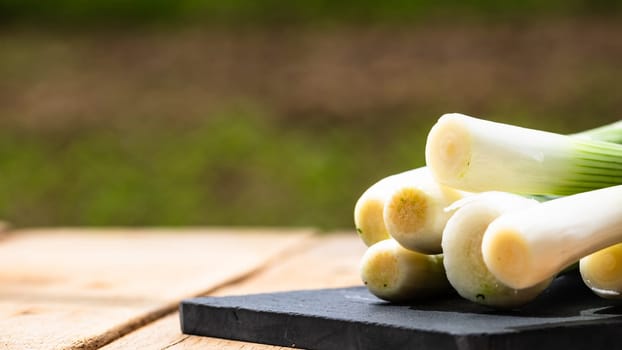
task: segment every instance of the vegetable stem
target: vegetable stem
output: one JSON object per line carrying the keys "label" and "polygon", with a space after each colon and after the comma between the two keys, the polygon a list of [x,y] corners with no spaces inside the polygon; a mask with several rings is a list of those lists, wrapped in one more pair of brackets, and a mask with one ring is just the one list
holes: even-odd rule
{"label": "vegetable stem", "polygon": [[389,235],[406,248],[426,254],[436,254],[441,253],[441,239],[443,230],[452,212],[444,209],[449,205],[468,194],[442,185],[436,182],[426,167],[415,181],[408,182],[394,190],[385,203],[383,217]]}
{"label": "vegetable stem", "polygon": [[618,121],[613,123],[602,126],[571,135],[571,136],[585,139],[589,140],[602,141],[616,143],[622,143],[622,121]]}
{"label": "vegetable stem", "polygon": [[451,289],[446,277],[441,255],[426,255],[411,251],[403,247],[393,239],[388,239],[376,243],[367,249],[361,260],[360,267],[361,278],[364,283],[371,293],[384,300],[395,302],[402,302],[430,296],[443,294]]}
{"label": "vegetable stem", "polygon": [[392,192],[402,184],[413,182],[425,172],[425,168],[420,168],[393,175],[384,178],[375,183],[364,192],[356,202],[354,210],[354,221],[356,229],[361,239],[368,247],[375,243],[389,238],[383,215],[385,202]]}
{"label": "vegetable stem", "polygon": [[622,242],[622,185],[606,188],[551,200],[532,207],[503,214],[492,222],[486,230],[482,244],[482,253],[486,265],[497,278],[509,286],[517,289],[529,287],[555,275],[571,264],[583,257],[614,244]]}
{"label": "vegetable stem", "polygon": [[550,283],[551,278],[532,287],[524,289],[516,289],[507,286],[500,281],[489,271],[484,262],[481,250],[483,236],[486,229],[491,222],[503,213],[538,205],[538,202],[521,196],[502,192],[486,192],[468,197],[452,205],[458,208],[448,222],[443,233],[442,244],[444,259],[444,264],[449,282],[460,295],[466,299],[477,303],[497,308],[511,308],[520,306],[532,300],[542,292]]}
{"label": "vegetable stem", "polygon": [[586,285],[596,294],[604,298],[611,299],[618,299],[622,298],[622,243],[619,243],[603,249],[597,252],[582,258],[579,265],[581,276]]}
{"label": "vegetable stem", "polygon": [[495,190],[526,194],[567,195],[622,184],[622,145],[563,135],[483,120],[455,113],[443,115],[430,131],[426,145],[426,162],[437,181],[447,186],[467,191],[477,192]]}

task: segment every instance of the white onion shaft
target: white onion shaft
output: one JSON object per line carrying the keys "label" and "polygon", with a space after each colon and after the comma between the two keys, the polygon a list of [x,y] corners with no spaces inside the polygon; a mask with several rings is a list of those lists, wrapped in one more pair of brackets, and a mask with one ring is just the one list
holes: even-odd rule
{"label": "white onion shaft", "polygon": [[368,248],[361,260],[360,267],[361,278],[371,293],[382,299],[393,302],[402,302],[430,296],[443,294],[451,290],[444,271],[441,255],[424,255],[404,248],[391,238],[377,243]]}
{"label": "white onion shaft", "polygon": [[516,289],[507,286],[493,276],[484,263],[481,251],[482,240],[485,230],[492,221],[504,213],[537,205],[536,201],[517,195],[501,192],[488,192],[480,194],[476,194],[455,203],[458,208],[448,222],[443,233],[442,244],[444,259],[444,264],[449,282],[462,297],[477,303],[497,308],[511,308],[520,306],[534,299],[550,284],[550,279],[533,287],[525,289]]}
{"label": "white onion shaft", "polygon": [[482,252],[486,265],[497,278],[507,285],[517,289],[529,287],[555,275],[569,265],[583,257],[611,245],[622,242],[622,185],[606,188],[555,199],[523,210],[506,213],[491,223],[485,233],[482,245]]}
{"label": "white onion shaft", "polygon": [[372,185],[362,194],[355,204],[354,213],[354,221],[356,229],[360,237],[367,246],[371,246],[375,243],[389,238],[383,216],[384,207],[387,199],[393,192],[397,188],[403,185],[416,182],[419,177],[426,176],[428,170],[425,168],[420,168],[385,177]]}
{"label": "white onion shaft", "polygon": [[567,195],[615,185],[622,184],[622,145],[579,138],[483,120],[459,114],[447,114],[442,116],[430,131],[426,145],[426,162],[436,179],[442,184],[462,190],[475,192],[495,190],[527,194]]}
{"label": "white onion shaft", "polygon": [[424,167],[415,181],[406,182],[394,190],[385,203],[383,217],[389,235],[406,248],[426,254],[436,254],[441,253],[441,240],[443,230],[453,211],[444,210],[457,200],[469,194],[440,184],[434,180],[428,169]]}
{"label": "white onion shaft", "polygon": [[618,299],[622,298],[622,243],[620,243],[600,250],[581,259],[579,266],[582,278],[586,285],[596,294],[604,298],[613,299]]}

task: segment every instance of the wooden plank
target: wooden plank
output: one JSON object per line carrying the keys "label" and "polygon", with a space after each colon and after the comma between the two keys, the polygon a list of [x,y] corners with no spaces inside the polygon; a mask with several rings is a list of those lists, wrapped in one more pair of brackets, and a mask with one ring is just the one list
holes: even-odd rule
{"label": "wooden plank", "polygon": [[[365,247],[354,232],[348,232],[321,236],[286,259],[276,260],[260,272],[236,283],[228,284],[208,294],[213,295],[236,295],[252,293],[320,288],[341,287],[356,285],[361,285],[358,269],[358,262],[364,251]],[[103,348],[107,350],[126,349],[253,349],[261,350],[284,348],[219,339],[184,335],[179,331],[179,313],[174,313],[115,341]]]}
{"label": "wooden plank", "polygon": [[245,342],[231,341],[223,339],[200,337],[181,334],[179,328],[179,317],[178,313],[173,313],[117,340],[103,347],[102,350],[121,349],[123,350],[128,349],[173,349],[177,350],[184,349],[244,350],[272,350],[285,349],[287,348]]}
{"label": "wooden plank", "polygon": [[290,230],[162,229],[158,230],[90,229],[47,229],[15,232],[0,242],[0,347],[10,349],[45,348],[95,349],[141,326],[175,310],[180,299],[200,294],[253,273],[271,260],[311,240],[311,230]]}

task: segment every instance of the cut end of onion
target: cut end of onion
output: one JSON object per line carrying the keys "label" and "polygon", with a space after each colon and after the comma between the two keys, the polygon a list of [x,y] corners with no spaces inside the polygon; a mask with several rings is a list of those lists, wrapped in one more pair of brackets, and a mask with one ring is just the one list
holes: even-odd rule
{"label": "cut end of onion", "polygon": [[379,242],[368,249],[362,259],[361,270],[361,279],[369,290],[375,295],[385,299],[391,299],[394,295],[395,291],[399,288],[399,283],[400,269],[396,250],[398,246],[389,240]]}
{"label": "cut end of onion", "polygon": [[482,245],[482,251],[485,263],[492,273],[503,283],[513,288],[520,289],[530,287],[541,281],[536,281],[532,283],[528,279],[530,267],[529,249],[525,241],[516,231],[509,229],[502,229],[494,232],[493,236],[485,233]]}
{"label": "cut end of onion", "polygon": [[471,159],[470,134],[464,123],[460,118],[461,114],[444,114],[438,121],[431,130],[427,138],[426,151],[426,161],[435,178],[440,182],[448,185],[452,185],[454,179],[462,177],[467,173]]}
{"label": "cut end of onion", "polygon": [[411,187],[406,187],[399,190],[387,201],[384,213],[385,224],[391,236],[406,248],[417,250],[417,247],[412,246],[409,242],[413,241],[414,237],[426,227],[428,216],[429,199],[427,194],[419,189]]}
{"label": "cut end of onion", "polygon": [[377,199],[362,199],[357,204],[355,210],[355,216],[354,220],[358,234],[366,245],[370,246],[379,241],[389,238],[389,235],[385,226],[383,217],[384,205],[384,201]]}
{"label": "cut end of onion", "polygon": [[581,259],[580,262],[580,273],[586,285],[599,296],[606,298],[619,298],[622,291],[622,244],[618,244],[599,251]]}

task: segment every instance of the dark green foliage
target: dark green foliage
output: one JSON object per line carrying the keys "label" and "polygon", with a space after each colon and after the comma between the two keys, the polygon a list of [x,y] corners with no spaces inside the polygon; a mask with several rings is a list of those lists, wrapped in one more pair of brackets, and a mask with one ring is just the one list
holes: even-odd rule
{"label": "dark green foliage", "polygon": [[439,1],[401,0],[384,1],[362,0],[358,1],[350,0],[338,1],[316,0],[291,1],[283,0],[267,0],[261,1],[245,0],[209,1],[191,0],[168,1],[162,0],[61,0],[50,2],[34,0],[0,0],[0,20],[5,23],[13,22],[90,25],[97,24],[122,24],[142,22],[167,22],[192,21],[238,25],[253,23],[271,24],[290,23],[360,21],[373,22],[381,21],[400,22],[440,15],[498,17],[553,15],[613,14],[621,10],[620,2],[612,0],[562,0],[540,1],[533,0],[519,1],[476,0],[472,1],[446,0]]}

